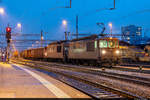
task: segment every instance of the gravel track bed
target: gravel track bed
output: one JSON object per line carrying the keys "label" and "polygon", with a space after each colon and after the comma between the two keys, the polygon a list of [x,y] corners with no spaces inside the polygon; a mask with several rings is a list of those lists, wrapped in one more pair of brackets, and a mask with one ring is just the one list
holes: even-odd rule
{"label": "gravel track bed", "polygon": [[[101,69],[89,68],[72,67],[68,67],[66,64],[64,68],[64,64],[63,66],[60,66],[61,64],[58,66],[58,63],[57,65],[56,63],[57,67],[54,63],[53,67],[54,65],[55,67],[63,69],[69,70],[69,69],[76,72],[81,72],[85,73],[98,75],[102,76],[116,79],[124,81],[128,81],[132,83],[135,83],[141,85],[148,86],[149,88],[150,84],[150,78],[140,77],[140,74],[139,76],[135,76],[139,73],[135,73],[137,74],[135,75],[132,74],[131,76],[131,72],[127,72],[111,70],[108,69],[104,71],[101,71]],[[49,65],[47,64],[46,64],[47,66]],[[150,76],[150,75],[146,75],[149,76]]]}
{"label": "gravel track bed", "polygon": [[73,79],[69,78],[66,77],[55,73],[42,70],[38,69],[35,69],[41,72],[45,73],[54,78],[71,86],[72,87],[73,87],[85,93],[90,96],[94,97],[93,100],[94,98],[98,99],[96,98],[104,99],[108,98],[106,99],[113,99],[111,98],[116,99],[117,99],[121,98],[120,99],[124,97],[119,96],[119,95],[108,92],[102,89],[97,88],[86,84]]}
{"label": "gravel track bed", "polygon": [[103,77],[96,75],[92,75],[78,72],[68,71],[61,69],[56,69],[60,71],[60,70],[66,73],[68,73],[76,75],[81,75],[79,76],[85,79],[90,80],[94,82],[98,82],[105,85],[115,88],[121,89],[122,90],[131,92],[138,95],[146,98],[150,98],[150,87],[148,88],[149,87],[140,86],[142,85],[137,85],[122,81],[110,79],[110,78]]}
{"label": "gravel track bed", "polygon": [[[53,67],[49,67],[49,66],[43,66],[43,67],[46,67],[46,70],[48,68],[49,70],[52,70],[52,73],[53,71],[55,72],[55,71],[61,73],[67,74],[71,76],[77,76],[77,77],[80,77],[81,79],[87,80],[93,82],[94,83],[100,84],[100,81],[96,81],[96,79],[95,79],[96,77],[94,77],[92,76],[92,77],[91,76],[84,73],[74,72],[73,71],[70,71],[69,70],[68,71],[63,69],[55,68],[54,66]],[[143,97],[140,96],[135,96],[139,98],[142,98],[143,99]],[[104,84],[103,85],[106,86],[105,83],[103,82]],[[132,93],[129,93],[129,94],[132,94]],[[87,75],[86,77],[85,75]],[[99,77],[97,76],[97,78]],[[91,77],[90,79],[89,77]],[[109,86],[107,86],[108,88]],[[112,87],[111,85],[110,87]],[[54,71],[54,70],[56,70]],[[42,67],[42,66],[41,67]],[[94,79],[94,80],[93,80]],[[126,91],[127,92],[127,91]],[[134,95],[134,94],[133,94]]]}
{"label": "gravel track bed", "polygon": [[127,71],[115,70],[108,69],[104,71],[109,72],[122,74],[134,76],[136,76],[149,79],[150,81],[150,74],[143,73],[133,72],[131,72]]}

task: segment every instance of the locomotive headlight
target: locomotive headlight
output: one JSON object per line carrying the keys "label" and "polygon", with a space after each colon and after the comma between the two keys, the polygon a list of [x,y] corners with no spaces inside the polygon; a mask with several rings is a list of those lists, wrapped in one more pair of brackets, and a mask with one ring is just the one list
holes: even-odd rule
{"label": "locomotive headlight", "polygon": [[106,54],[106,51],[104,50],[102,50],[102,54]]}
{"label": "locomotive headlight", "polygon": [[119,54],[121,52],[118,50],[116,50],[116,54]]}

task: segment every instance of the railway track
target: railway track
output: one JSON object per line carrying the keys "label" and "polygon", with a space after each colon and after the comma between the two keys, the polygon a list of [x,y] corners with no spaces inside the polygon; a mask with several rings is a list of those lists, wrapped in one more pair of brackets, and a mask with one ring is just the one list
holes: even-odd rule
{"label": "railway track", "polygon": [[[138,64],[124,64],[119,66],[115,66],[112,68],[118,70],[123,71],[136,72],[148,74],[150,74],[150,65]],[[142,67],[140,70],[141,65]]]}
{"label": "railway track", "polygon": [[[22,64],[30,66],[35,68],[35,66],[38,66],[38,69],[46,70],[50,72],[56,73],[60,75],[64,76],[71,79],[72,80],[76,81],[78,80],[80,82],[80,85],[76,86],[74,85],[72,86],[88,94],[89,94],[95,98],[104,98],[102,97],[109,98],[120,98],[124,97],[131,98],[139,98],[141,99],[142,97],[136,95],[128,92],[126,91],[121,90],[109,87],[105,85],[103,85],[95,81],[93,82],[92,80],[80,77],[80,74],[78,73],[78,75],[73,75],[72,73],[68,74],[68,72],[65,72],[61,71],[60,73],[60,65],[61,67],[61,69],[70,70],[78,72],[87,73],[94,74],[96,73],[98,76],[99,74],[97,71],[93,70],[86,69],[85,71],[85,68],[78,68],[69,67],[69,69],[66,69],[66,68],[68,65],[63,66],[58,64],[51,64],[40,62],[37,63],[37,61],[23,61],[19,64]],[[89,86],[95,87],[94,90],[96,89],[100,89],[95,92],[97,93],[93,93],[93,89],[90,88],[90,90],[86,90],[82,88],[81,88],[83,85],[84,87],[86,83],[87,84],[89,88]],[[50,65],[56,66],[55,67],[55,69],[51,67],[47,67]],[[107,77],[110,77],[110,75],[108,76],[107,74]],[[106,74],[105,72],[102,74]],[[82,86],[80,88],[79,87],[79,86]],[[63,81],[64,82],[66,83],[67,82]],[[74,83],[79,83],[77,82],[76,82]],[[83,84],[81,85],[81,82]],[[14,60],[13,62],[15,62]],[[43,66],[44,64],[44,68]],[[58,67],[59,65],[59,69]],[[84,71],[82,70],[84,69]]]}
{"label": "railway track", "polygon": [[37,63],[42,65],[49,66],[54,66],[62,69],[71,70],[73,71],[85,73],[97,75],[106,77],[116,79],[123,81],[126,81],[130,83],[134,83],[135,85],[135,83],[141,85],[150,87],[150,77],[149,79],[147,78],[130,75],[115,73],[109,72],[98,70],[94,68],[78,67],[73,67],[69,65],[60,64],[52,63],[44,63],[43,65],[43,62],[39,62],[35,61],[35,64],[37,64]]}
{"label": "railway track", "polygon": [[132,64],[121,64],[121,66],[125,66],[136,67],[143,66],[145,68],[150,68],[150,62],[149,64],[141,63],[135,63],[137,64],[134,63]]}

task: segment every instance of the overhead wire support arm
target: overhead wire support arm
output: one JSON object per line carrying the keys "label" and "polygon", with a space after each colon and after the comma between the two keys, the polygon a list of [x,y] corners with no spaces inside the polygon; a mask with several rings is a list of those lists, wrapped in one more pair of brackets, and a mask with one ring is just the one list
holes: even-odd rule
{"label": "overhead wire support arm", "polygon": [[[11,36],[40,36],[40,34],[24,34],[16,33],[12,33]],[[1,36],[5,36],[7,34],[3,33],[1,34],[0,35]]]}
{"label": "overhead wire support arm", "polygon": [[116,7],[116,1],[114,0],[114,10]]}
{"label": "overhead wire support arm", "polygon": [[114,7],[112,8],[109,9],[112,10],[116,9],[116,0],[114,0]]}
{"label": "overhead wire support arm", "polygon": [[72,0],[70,0],[70,2],[69,6],[64,7],[66,8],[71,8],[72,6]]}
{"label": "overhead wire support arm", "polygon": [[70,0],[70,9],[72,6],[72,0]]}

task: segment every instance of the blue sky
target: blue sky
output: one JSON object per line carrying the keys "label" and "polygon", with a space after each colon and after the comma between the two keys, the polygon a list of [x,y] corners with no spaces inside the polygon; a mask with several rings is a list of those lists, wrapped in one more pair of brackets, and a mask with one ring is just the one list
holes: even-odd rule
{"label": "blue sky", "polygon": [[113,23],[113,33],[121,33],[121,26],[124,26],[132,24],[140,26],[142,26],[144,30],[149,29],[150,29],[150,0],[116,0],[116,9],[111,11],[106,10],[100,11],[100,9],[113,7],[113,0],[72,0],[72,8],[59,8],[62,7],[69,6],[69,0],[2,0],[2,3],[0,3],[0,7],[4,7],[5,9],[6,14],[0,18],[1,24],[0,22],[1,31],[4,32],[4,27],[8,25],[6,24],[9,23],[13,28],[18,22],[22,23],[22,33],[40,33],[41,28],[42,29],[46,32],[48,32],[45,36],[46,39],[64,39],[64,33],[65,29],[63,25],[62,24],[62,20],[64,19],[68,21],[67,29],[72,33],[75,33],[75,21],[76,15],[79,15],[79,33],[98,33],[99,31],[99,27],[95,24],[98,22],[104,22],[107,27],[107,31],[106,31],[108,34],[109,30],[108,23],[111,22]]}

